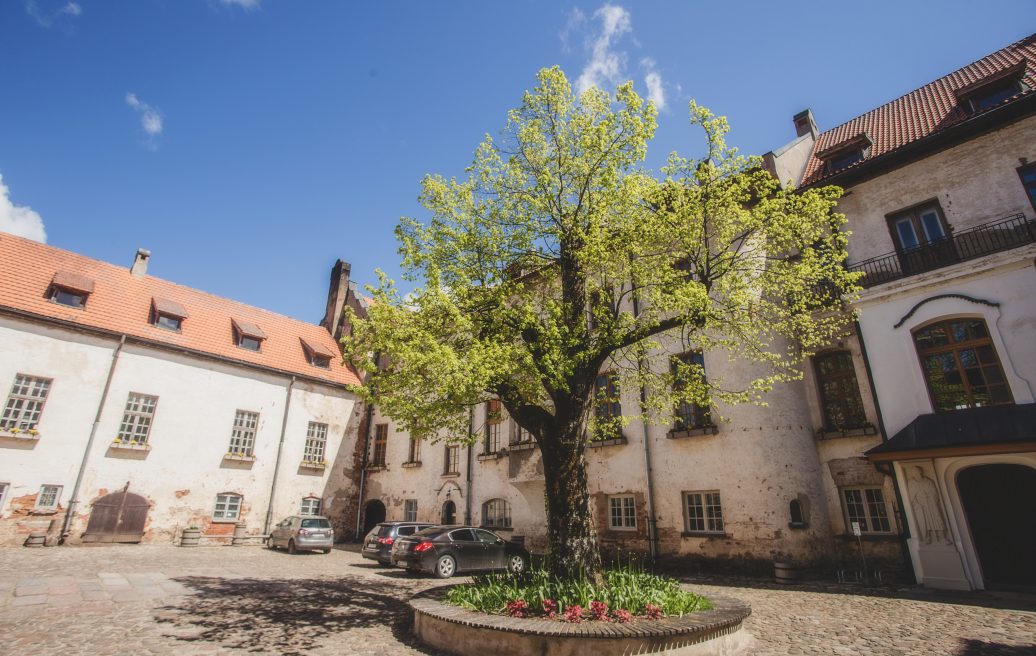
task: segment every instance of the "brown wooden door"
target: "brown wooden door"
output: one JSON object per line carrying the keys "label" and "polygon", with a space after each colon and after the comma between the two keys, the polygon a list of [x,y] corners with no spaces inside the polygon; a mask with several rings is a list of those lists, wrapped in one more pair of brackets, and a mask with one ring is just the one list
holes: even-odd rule
{"label": "brown wooden door", "polygon": [[93,504],[86,532],[83,537],[83,542],[124,543],[139,543],[143,535],[149,507],[148,501],[144,497],[125,491],[121,491],[106,495]]}

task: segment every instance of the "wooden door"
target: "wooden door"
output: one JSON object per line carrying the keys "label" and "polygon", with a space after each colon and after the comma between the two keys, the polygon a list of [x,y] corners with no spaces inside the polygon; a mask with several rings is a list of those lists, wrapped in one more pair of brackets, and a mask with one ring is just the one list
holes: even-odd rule
{"label": "wooden door", "polygon": [[139,543],[143,535],[150,503],[143,497],[124,490],[109,494],[94,502],[83,542],[112,543]]}

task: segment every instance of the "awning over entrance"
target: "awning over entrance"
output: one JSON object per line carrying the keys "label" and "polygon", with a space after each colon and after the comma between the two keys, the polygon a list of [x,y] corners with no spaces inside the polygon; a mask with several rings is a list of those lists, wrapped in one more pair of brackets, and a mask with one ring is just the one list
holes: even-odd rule
{"label": "awning over entrance", "polygon": [[865,455],[872,461],[890,461],[930,457],[1036,451],[1036,403],[1017,405],[1001,405],[960,410],[919,416],[886,442],[867,451]]}

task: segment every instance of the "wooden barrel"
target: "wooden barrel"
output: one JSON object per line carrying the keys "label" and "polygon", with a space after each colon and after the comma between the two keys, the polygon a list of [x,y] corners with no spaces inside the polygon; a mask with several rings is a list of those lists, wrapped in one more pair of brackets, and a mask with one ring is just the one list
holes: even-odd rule
{"label": "wooden barrel", "polygon": [[783,584],[793,584],[799,579],[800,575],[799,569],[789,563],[779,562],[774,563],[775,576],[776,582]]}
{"label": "wooden barrel", "polygon": [[199,546],[201,531],[198,527],[189,527],[191,528],[186,528],[182,531],[180,546],[185,547],[195,547]]}
{"label": "wooden barrel", "polygon": [[248,543],[247,526],[246,522],[238,522],[235,526],[232,542],[232,546],[243,546]]}
{"label": "wooden barrel", "polygon": [[46,534],[44,533],[35,532],[30,534],[23,545],[27,547],[37,548],[45,546]]}

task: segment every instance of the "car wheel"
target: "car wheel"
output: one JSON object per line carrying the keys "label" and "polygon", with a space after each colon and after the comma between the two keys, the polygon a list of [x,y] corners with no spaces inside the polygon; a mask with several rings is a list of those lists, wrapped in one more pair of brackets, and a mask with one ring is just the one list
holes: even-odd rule
{"label": "car wheel", "polygon": [[272,539],[268,539],[266,545],[267,548],[271,550],[276,550],[276,546],[273,540]]}
{"label": "car wheel", "polygon": [[393,564],[379,561],[377,562],[378,566],[385,568],[391,568]]}
{"label": "car wheel", "polygon": [[517,554],[509,557],[507,563],[507,571],[512,574],[520,574],[526,570],[526,562],[523,556]]}
{"label": "car wheel", "polygon": [[323,549],[322,552],[324,554],[329,554],[331,553],[332,549]]}
{"label": "car wheel", "polygon": [[438,559],[435,566],[434,573],[438,578],[442,578],[444,579],[452,577],[456,570],[456,562],[452,556],[444,555]]}
{"label": "car wheel", "polygon": [[290,540],[288,544],[288,550],[289,554],[293,554],[293,555],[298,553],[294,540]]}

